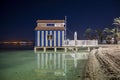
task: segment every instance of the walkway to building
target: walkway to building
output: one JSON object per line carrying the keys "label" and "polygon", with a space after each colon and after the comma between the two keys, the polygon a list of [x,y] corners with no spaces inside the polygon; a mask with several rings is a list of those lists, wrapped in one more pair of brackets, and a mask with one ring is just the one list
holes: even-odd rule
{"label": "walkway to building", "polygon": [[[81,49],[81,48],[87,48],[89,52],[91,48],[99,48],[99,47],[107,48],[107,47],[120,47],[120,44],[98,44],[98,41],[97,40],[77,40],[76,42],[75,40],[69,40],[69,41],[66,41],[66,43],[64,43],[64,45],[60,47],[35,47],[34,50],[36,52],[37,51],[40,50],[40,51],[46,52],[48,50],[52,49],[55,52],[61,51],[61,50],[65,52],[68,52],[69,50],[72,50],[78,52],[80,48]],[[66,44],[66,45],[65,45]]]}
{"label": "walkway to building", "polygon": [[67,40],[65,41],[64,42],[63,46],[57,47],[51,47],[53,46],[49,47],[36,47],[34,48],[35,52],[38,50],[43,50],[45,52],[49,49],[53,49],[55,53],[56,51],[57,53],[57,49],[58,50],[61,49],[59,50],[63,49],[66,53],[68,50],[69,49],[73,50],[78,51],[79,48],[82,47],[87,47],[89,52],[91,46],[92,47],[97,47],[98,45],[98,41],[96,40]]}

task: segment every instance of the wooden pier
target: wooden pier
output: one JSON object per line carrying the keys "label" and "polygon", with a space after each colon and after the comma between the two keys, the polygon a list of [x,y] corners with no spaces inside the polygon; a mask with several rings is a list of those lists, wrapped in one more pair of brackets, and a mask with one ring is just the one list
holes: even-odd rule
{"label": "wooden pier", "polygon": [[50,50],[56,52],[60,51],[67,52],[70,50],[70,51],[74,51],[78,52],[79,49],[83,48],[87,48],[87,51],[90,51],[90,48],[95,48],[97,46],[83,46],[85,47],[81,46],[65,46],[61,47],[34,47],[34,52],[41,51],[45,52]]}
{"label": "wooden pier", "polygon": [[106,48],[110,47],[109,48],[119,47],[120,49],[120,44],[99,44],[97,45],[88,45],[74,46],[69,46],[55,47],[36,47],[38,46],[34,47],[34,52],[38,51],[42,51],[45,52],[51,50],[55,52],[59,51],[68,52],[68,50],[74,51],[78,52],[80,50],[78,49],[84,48],[88,49],[86,50],[89,51],[94,48],[100,48],[98,47]]}
{"label": "wooden pier", "polygon": [[41,47],[42,46],[35,46],[34,49],[35,52],[39,50],[41,50],[45,52],[50,49],[54,51],[55,52],[57,52],[60,48],[60,50],[64,50],[64,52],[68,52],[66,51],[70,50],[78,52],[79,49],[82,48],[87,48],[89,52],[91,47],[92,48],[98,47],[98,41],[96,40],[75,40],[77,41],[73,40],[69,40],[68,43],[66,43],[68,44],[64,43],[68,41],[64,41],[63,45],[61,46],[47,46],[49,47],[45,46]]}

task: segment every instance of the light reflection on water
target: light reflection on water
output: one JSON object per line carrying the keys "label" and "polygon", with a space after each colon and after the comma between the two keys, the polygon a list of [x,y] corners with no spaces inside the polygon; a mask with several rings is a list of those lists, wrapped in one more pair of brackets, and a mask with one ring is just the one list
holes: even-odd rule
{"label": "light reflection on water", "polygon": [[37,69],[35,70],[37,77],[38,80],[40,79],[43,80],[41,79],[48,80],[79,80],[77,79],[82,80],[84,71],[84,67],[87,59],[88,58],[88,54],[87,52],[75,53],[59,53],[45,52],[47,53],[41,52],[36,52],[36,53]]}
{"label": "light reflection on water", "polygon": [[83,77],[84,69],[84,68],[88,55],[86,52],[74,53],[57,53],[49,52],[45,53],[41,52],[34,53],[33,50],[9,50],[11,51],[7,50],[9,51],[1,51],[0,54],[0,80],[83,80],[82,77]]}

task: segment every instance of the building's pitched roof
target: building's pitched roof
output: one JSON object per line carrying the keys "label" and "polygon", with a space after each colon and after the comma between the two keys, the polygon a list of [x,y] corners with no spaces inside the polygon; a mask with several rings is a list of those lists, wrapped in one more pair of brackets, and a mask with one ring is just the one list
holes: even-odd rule
{"label": "building's pitched roof", "polygon": [[38,26],[34,29],[37,30],[65,30],[65,28],[63,27],[42,27]]}
{"label": "building's pitched roof", "polygon": [[37,23],[64,23],[66,21],[64,20],[37,20]]}

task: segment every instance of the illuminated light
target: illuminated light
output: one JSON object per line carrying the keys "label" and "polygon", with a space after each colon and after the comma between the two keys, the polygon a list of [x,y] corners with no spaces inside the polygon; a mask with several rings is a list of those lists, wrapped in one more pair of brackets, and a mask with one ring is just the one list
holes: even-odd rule
{"label": "illuminated light", "polygon": [[9,43],[13,43],[13,44],[18,42],[11,42]]}
{"label": "illuminated light", "polygon": [[2,41],[4,42],[0,42],[0,44],[8,44],[21,45],[32,45],[34,43],[30,41],[26,42],[28,41]]}
{"label": "illuminated light", "polygon": [[2,42],[6,44],[10,42]]}

